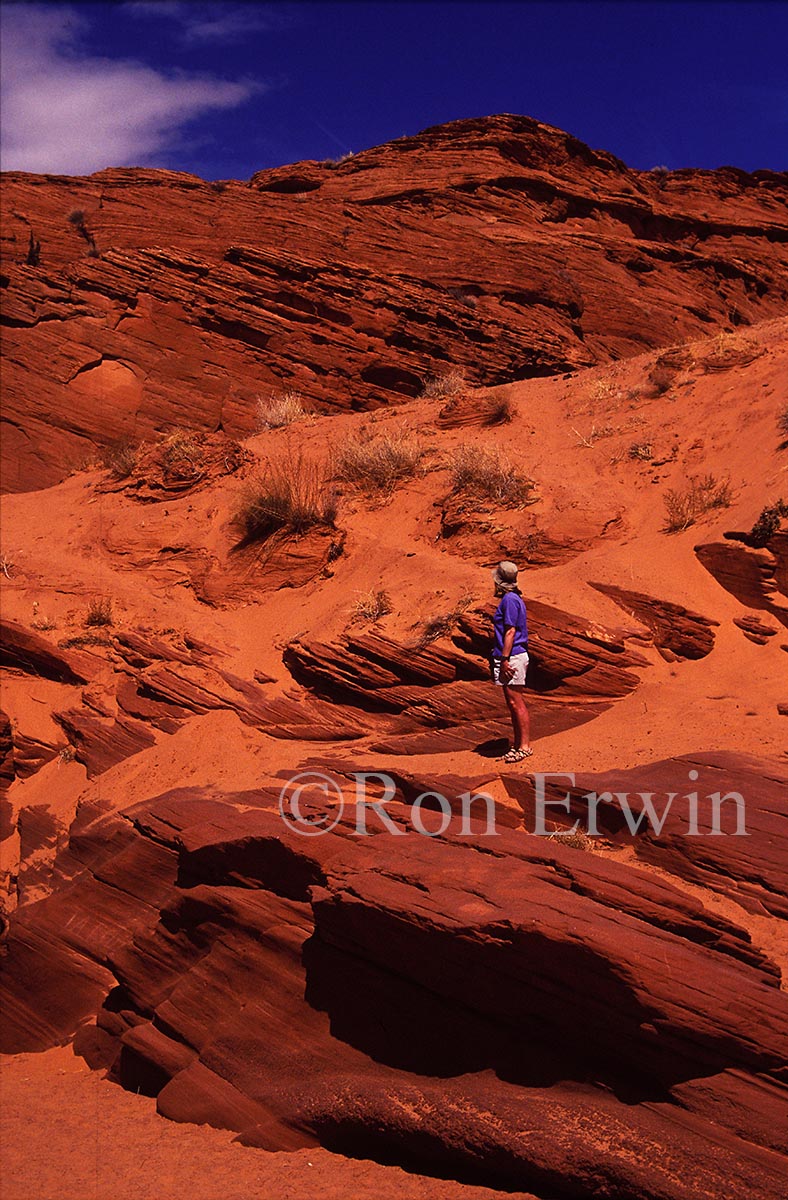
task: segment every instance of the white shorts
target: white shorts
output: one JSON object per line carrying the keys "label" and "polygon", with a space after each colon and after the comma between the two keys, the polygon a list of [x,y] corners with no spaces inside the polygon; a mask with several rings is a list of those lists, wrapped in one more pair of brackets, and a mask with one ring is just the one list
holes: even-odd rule
{"label": "white shorts", "polygon": [[510,666],[514,670],[510,678],[504,679],[501,673],[501,660],[493,657],[493,678],[495,683],[500,686],[525,686],[527,669],[529,662],[528,652],[524,652],[510,657]]}

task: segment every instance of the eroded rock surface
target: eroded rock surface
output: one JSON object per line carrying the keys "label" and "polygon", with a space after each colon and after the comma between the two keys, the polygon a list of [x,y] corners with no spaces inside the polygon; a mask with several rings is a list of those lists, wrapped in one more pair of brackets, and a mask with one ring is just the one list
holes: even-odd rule
{"label": "eroded rock surface", "polygon": [[[71,179],[8,173],[3,217],[5,345],[3,487],[15,491],[50,485],[95,448],[128,436],[139,441],[180,425],[242,437],[253,428],[258,396],[295,386],[316,407],[344,409],[370,407],[414,396],[443,363],[465,370],[472,383],[488,385],[567,371],[706,333],[710,324],[750,324],[784,312],[788,287],[785,176],[770,172],[681,170],[659,179],[527,117],[500,116],[451,123],[355,155],[342,163],[302,163],[218,186],[174,172],[122,169]],[[93,258],[66,216],[80,207],[100,255]],[[27,262],[31,233],[41,245],[37,266]]]}
{"label": "eroded rock surface", "polygon": [[355,837],[352,807],[333,832],[316,839],[283,832],[276,780],[264,789],[232,795],[181,789],[99,822],[76,823],[62,865],[74,881],[19,915],[5,957],[7,1049],[40,1048],[73,1035],[93,1063],[105,1063],[126,1086],[157,1096],[158,1110],[173,1118],[238,1129],[245,1140],[275,1150],[317,1144],[490,1186],[528,1188],[540,1195],[636,1197],[781,1196],[784,1176],[788,1002],[777,986],[779,973],[735,922],[711,913],[668,882],[608,859],[509,830],[492,837],[413,837],[403,804],[389,806],[404,833]]}

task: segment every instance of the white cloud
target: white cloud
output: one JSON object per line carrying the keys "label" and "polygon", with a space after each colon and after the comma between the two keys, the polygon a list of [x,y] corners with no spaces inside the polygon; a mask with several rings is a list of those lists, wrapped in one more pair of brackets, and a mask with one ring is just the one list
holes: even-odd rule
{"label": "white cloud", "polygon": [[291,15],[283,10],[276,11],[271,6],[247,3],[243,5],[212,2],[200,2],[181,0],[128,0],[124,7],[131,15],[146,18],[168,19],[176,23],[177,35],[186,43],[239,41],[255,33],[279,28],[290,23]]}
{"label": "white cloud", "polygon": [[167,75],[141,63],[93,56],[80,49],[80,36],[86,29],[85,20],[71,8],[5,4],[0,9],[2,32],[2,169],[55,174],[86,174],[111,166],[143,166],[177,142],[182,126],[209,110],[235,108],[264,86],[253,81],[229,82],[179,72]]}

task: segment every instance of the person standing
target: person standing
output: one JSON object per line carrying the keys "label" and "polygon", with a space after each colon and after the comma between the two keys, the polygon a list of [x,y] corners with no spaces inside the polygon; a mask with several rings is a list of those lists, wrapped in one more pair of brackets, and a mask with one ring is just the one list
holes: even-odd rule
{"label": "person standing", "polygon": [[494,617],[493,679],[503,690],[513,727],[513,745],[503,757],[503,762],[511,764],[520,762],[534,753],[530,744],[530,720],[525,698],[526,675],[529,659],[528,651],[527,610],[517,582],[518,567],[510,561],[503,561],[492,571],[496,596],[500,598]]}

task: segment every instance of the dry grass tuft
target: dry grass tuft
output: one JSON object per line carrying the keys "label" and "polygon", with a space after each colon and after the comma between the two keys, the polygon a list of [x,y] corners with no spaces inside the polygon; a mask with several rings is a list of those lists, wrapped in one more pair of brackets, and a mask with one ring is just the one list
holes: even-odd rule
{"label": "dry grass tuft", "polygon": [[267,401],[259,398],[257,409],[257,426],[258,430],[283,428],[299,420],[303,419],[308,415],[304,407],[302,395],[298,391],[292,390],[287,390],[277,397],[273,397]]}
{"label": "dry grass tuft", "polygon": [[139,448],[130,438],[126,437],[112,442],[101,451],[100,458],[101,465],[108,471],[113,479],[120,480],[128,478],[133,472],[136,466]]}
{"label": "dry grass tuft", "polygon": [[43,616],[36,619],[31,622],[31,628],[40,631],[50,631],[57,628],[57,622],[47,616]]}
{"label": "dry grass tuft", "polygon": [[517,407],[509,397],[491,397],[485,407],[482,424],[487,427],[491,427],[511,423],[517,412]]}
{"label": "dry grass tuft", "polygon": [[650,443],[636,443],[630,446],[628,452],[628,456],[632,459],[650,462],[654,457],[652,444]]}
{"label": "dry grass tuft", "polygon": [[461,446],[452,451],[450,459],[454,493],[464,492],[482,499],[490,499],[500,506],[509,507],[523,506],[529,502],[534,483],[515,468],[511,462],[498,450],[467,446]]}
{"label": "dry grass tuft", "polygon": [[204,471],[204,444],[199,434],[193,431],[181,428],[176,428],[160,440],[159,458],[164,478],[169,481],[191,479]]}
{"label": "dry grass tuft", "polygon": [[685,530],[701,516],[707,512],[717,508],[724,508],[730,505],[732,497],[730,480],[719,481],[711,473],[703,476],[690,476],[687,487],[683,489],[672,489],[666,492],[664,498],[667,520],[665,527],[665,532],[673,532]]}
{"label": "dry grass tuft", "polygon": [[450,634],[461,617],[474,601],[474,597],[470,595],[464,595],[457,602],[453,609],[445,613],[439,614],[426,622],[419,636],[417,646],[421,649],[440,638]]}
{"label": "dry grass tuft", "polygon": [[232,523],[241,531],[241,544],[264,543],[276,535],[300,535],[315,527],[334,527],[337,514],[337,502],[335,493],[327,487],[324,469],[299,455],[289,457],[282,462],[264,467],[248,483]]}
{"label": "dry grass tuft", "polygon": [[91,601],[83,623],[87,627],[100,627],[113,624],[112,603],[110,597],[101,597]]}
{"label": "dry grass tuft", "polygon": [[332,472],[335,477],[351,484],[369,493],[389,492],[402,479],[413,477],[419,473],[426,450],[424,443],[406,429],[393,434],[351,438],[334,451],[332,458]]}
{"label": "dry grass tuft", "polygon": [[394,610],[389,593],[382,589],[373,589],[360,595],[354,607],[354,616],[358,619],[376,621]]}
{"label": "dry grass tuft", "polygon": [[454,369],[428,379],[421,394],[423,398],[432,399],[446,399],[460,395],[467,391],[467,385],[464,375],[458,370]]}
{"label": "dry grass tuft", "polygon": [[786,403],[778,417],[778,427],[781,434],[788,438],[788,405]]}
{"label": "dry grass tuft", "polygon": [[554,841],[566,846],[586,851],[593,851],[594,847],[593,839],[590,838],[586,832],[581,829],[564,831],[556,830],[547,836],[547,841]]}

